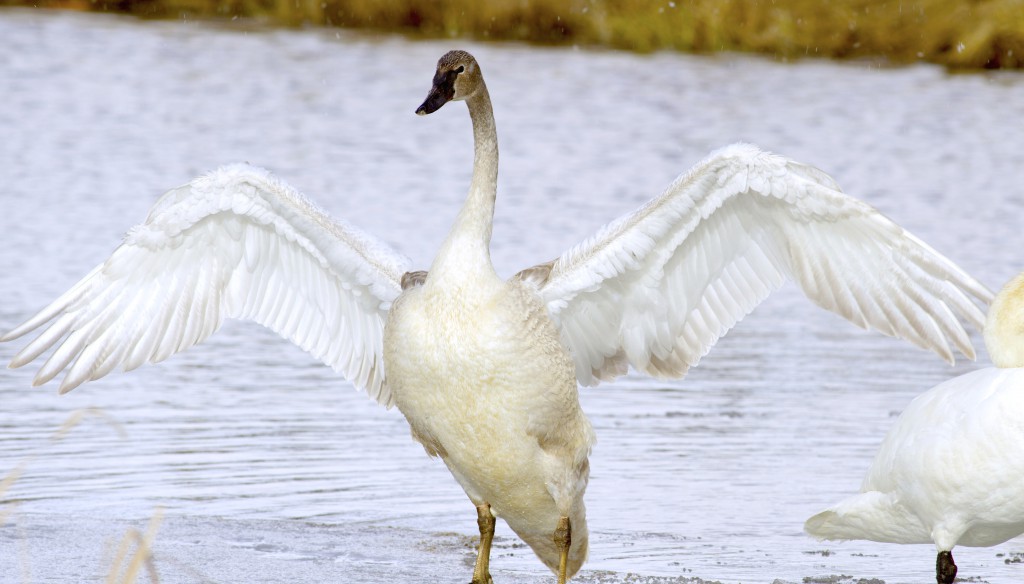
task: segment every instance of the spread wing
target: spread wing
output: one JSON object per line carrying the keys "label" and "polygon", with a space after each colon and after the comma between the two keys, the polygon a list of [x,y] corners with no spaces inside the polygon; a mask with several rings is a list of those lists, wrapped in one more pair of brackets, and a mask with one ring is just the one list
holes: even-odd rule
{"label": "spread wing", "polygon": [[624,374],[629,366],[658,377],[681,377],[725,333],[787,279],[795,281],[812,302],[859,325],[910,341],[953,362],[953,346],[973,360],[973,347],[961,319],[981,329],[985,318],[976,301],[987,306],[993,293],[940,254],[871,207],[842,193],[832,179],[817,169],[738,143],[715,152],[673,183],[660,197],[614,222],[552,262],[523,271],[517,276],[536,285],[576,362],[578,380],[586,386]]}
{"label": "spread wing", "polygon": [[225,318],[249,319],[265,325],[337,370],[384,405],[392,404],[383,369],[383,324],[391,302],[399,295],[401,278],[410,262],[378,241],[352,227],[332,220],[299,193],[266,171],[243,164],[225,167],[166,193],[155,205],[144,223],[133,228],[113,254],[58,299],[0,339],[7,342],[42,326],[42,333],[15,356],[10,367],[24,366],[52,347],[56,347],[33,381],[38,386],[70,367],[59,388],[62,393],[121,368],[128,371],[148,362],[158,362],[203,341],[220,327]]}

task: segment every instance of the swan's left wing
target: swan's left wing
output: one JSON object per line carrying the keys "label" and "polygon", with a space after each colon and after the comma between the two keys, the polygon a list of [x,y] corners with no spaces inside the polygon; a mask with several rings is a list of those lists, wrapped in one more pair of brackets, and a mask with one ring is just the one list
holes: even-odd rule
{"label": "swan's left wing", "polygon": [[629,364],[641,372],[660,377],[681,377],[725,333],[788,278],[796,282],[811,301],[861,326],[902,338],[954,361],[951,344],[973,360],[973,346],[960,318],[981,329],[985,316],[975,301],[988,305],[993,293],[937,252],[866,204],[842,193],[831,178],[818,170],[742,143],[718,150],[674,182],[660,197],[614,222],[552,262],[522,271],[517,277],[537,287],[575,360],[579,382],[588,386],[625,373]]}
{"label": "swan's left wing", "polygon": [[259,168],[232,164],[166,193],[153,207],[146,222],[132,229],[112,255],[71,289],[22,325],[1,336],[0,342],[12,340],[40,327],[43,331],[14,357],[11,367],[23,366],[51,348],[55,349],[35,377],[34,384],[44,383],[68,368],[60,387],[62,393],[117,369],[130,370],[148,362],[156,363],[205,340],[228,318],[248,319],[263,324],[334,368],[381,403],[390,406],[392,400],[383,369],[383,325],[392,301],[401,293],[401,278],[410,261],[369,235],[329,217],[291,187]]}

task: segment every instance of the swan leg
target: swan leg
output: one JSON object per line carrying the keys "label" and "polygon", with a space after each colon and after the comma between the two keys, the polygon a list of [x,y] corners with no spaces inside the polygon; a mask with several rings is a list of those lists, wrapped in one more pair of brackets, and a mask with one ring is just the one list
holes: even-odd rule
{"label": "swan leg", "polygon": [[560,556],[559,567],[557,578],[557,584],[565,584],[567,579],[566,576],[567,569],[568,555],[571,543],[571,525],[568,517],[562,516],[559,521],[554,533],[553,539]]}
{"label": "swan leg", "polygon": [[936,563],[936,578],[938,584],[953,584],[957,572],[957,566],[955,565],[951,551],[939,551]]}
{"label": "swan leg", "polygon": [[489,573],[489,557],[495,528],[496,520],[490,509],[490,505],[486,503],[477,506],[478,518],[478,524],[480,532],[480,542],[478,550],[478,554],[471,584],[493,584],[492,579]]}

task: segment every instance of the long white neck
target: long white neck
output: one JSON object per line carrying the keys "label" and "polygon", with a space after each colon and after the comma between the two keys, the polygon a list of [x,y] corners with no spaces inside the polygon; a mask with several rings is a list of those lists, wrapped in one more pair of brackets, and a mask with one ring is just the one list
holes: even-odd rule
{"label": "long white neck", "polygon": [[1024,273],[1021,273],[1004,286],[996,296],[989,310],[984,331],[985,344],[993,363],[1000,368],[1017,368],[1024,367]]}
{"label": "long white neck", "polygon": [[489,251],[492,229],[498,167],[498,152],[497,137],[491,102],[487,89],[481,80],[479,88],[466,101],[472,121],[474,136],[474,163],[472,180],[468,196],[462,208],[430,269],[430,280],[477,278],[484,274],[495,274]]}

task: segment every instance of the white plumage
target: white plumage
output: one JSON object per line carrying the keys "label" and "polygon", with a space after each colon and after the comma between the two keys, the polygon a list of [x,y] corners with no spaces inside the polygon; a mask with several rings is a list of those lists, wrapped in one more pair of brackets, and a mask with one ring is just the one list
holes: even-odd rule
{"label": "white plumage", "polygon": [[227,318],[251,319],[271,328],[327,363],[384,405],[396,404],[427,451],[441,457],[478,508],[483,540],[473,581],[486,582],[489,535],[495,515],[502,517],[562,579],[575,573],[586,557],[587,535],[583,502],[593,433],[578,404],[577,383],[591,384],[623,374],[629,366],[656,376],[681,377],[715,342],[785,280],[793,279],[813,302],[854,322],[910,341],[952,361],[955,349],[972,358],[974,353],[962,320],[980,328],[991,292],[952,263],[869,206],[847,196],[821,171],[740,143],[714,152],[644,207],[612,223],[556,260],[527,269],[505,282],[494,271],[489,254],[498,162],[497,141],[489,95],[475,59],[457,50],[440,59],[432,90],[419,113],[430,113],[451,100],[466,100],[473,121],[476,162],[469,197],[426,276],[403,278],[410,262],[370,236],[329,218],[299,194],[263,170],[239,165],[226,167],[166,194],[109,258],[63,296],[0,339],[7,342],[40,327],[43,332],[11,361],[18,367],[55,348],[34,381],[42,384],[70,367],[60,386],[62,393],[114,370],[159,361],[206,339]]}
{"label": "white plumage", "polygon": [[904,338],[953,362],[953,346],[973,359],[972,343],[956,316],[964,317],[980,329],[984,316],[970,297],[990,302],[992,293],[941,255],[866,204],[841,193],[833,181],[819,170],[739,143],[716,151],[674,182],[662,196],[609,225],[556,260],[540,291],[575,358],[579,380],[586,385],[623,374],[627,363],[649,375],[680,377],[729,329],[787,279],[797,282],[815,304],[841,315],[857,325]]}
{"label": "white plumage", "polygon": [[391,302],[398,296],[400,276],[409,268],[407,260],[353,227],[330,219],[300,194],[262,169],[233,164],[167,193],[154,205],[145,223],[132,228],[110,258],[38,314],[0,338],[6,342],[52,321],[41,335],[14,356],[11,367],[25,365],[53,346],[57,347],[34,379],[35,386],[47,382],[70,365],[59,389],[63,393],[120,367],[128,371],[148,362],[161,361],[204,340],[221,326],[225,318],[249,319],[267,326],[334,368],[385,405],[394,403],[384,383],[382,327]]}
{"label": "white plumage", "polygon": [[998,367],[979,370],[951,379],[916,397],[902,413],[885,438],[861,486],[861,494],[849,498],[807,520],[805,530],[819,539],[862,539],[894,543],[934,543],[938,551],[937,582],[951,583],[957,571],[950,552],[956,545],[992,547],[1024,532],[1024,413],[1024,273],[1005,286],[991,306],[985,329],[986,345]]}

